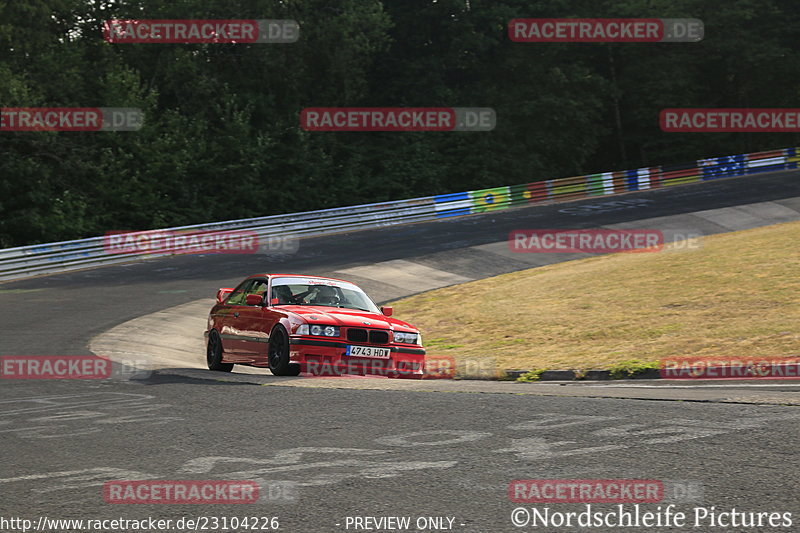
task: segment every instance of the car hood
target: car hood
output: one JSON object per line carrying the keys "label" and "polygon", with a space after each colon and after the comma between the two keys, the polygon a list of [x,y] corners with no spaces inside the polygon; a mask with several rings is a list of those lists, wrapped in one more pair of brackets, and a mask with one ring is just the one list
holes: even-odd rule
{"label": "car hood", "polygon": [[408,323],[381,314],[358,310],[323,306],[295,305],[279,306],[284,311],[290,312],[301,317],[309,324],[320,324],[350,327],[362,327],[382,329],[411,330],[418,331]]}

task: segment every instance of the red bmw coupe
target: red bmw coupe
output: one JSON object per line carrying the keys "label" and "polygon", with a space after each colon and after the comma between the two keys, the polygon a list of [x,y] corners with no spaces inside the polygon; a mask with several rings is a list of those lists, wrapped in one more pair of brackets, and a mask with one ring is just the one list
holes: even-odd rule
{"label": "red bmw coupe", "polygon": [[296,376],[303,372],[316,376],[373,375],[400,378],[421,378],[424,372],[425,352],[419,331],[409,324],[391,317],[392,307],[378,308],[360,288],[352,283],[338,279],[292,274],[261,274],[248,277],[236,289],[222,288],[217,291],[217,302],[210,312],[205,333],[207,345],[207,363],[210,370],[230,372],[235,364],[269,368],[275,376]]}

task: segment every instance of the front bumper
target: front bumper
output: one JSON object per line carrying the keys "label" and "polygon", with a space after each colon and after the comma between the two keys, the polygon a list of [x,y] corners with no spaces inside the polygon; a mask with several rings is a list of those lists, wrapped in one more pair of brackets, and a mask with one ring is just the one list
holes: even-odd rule
{"label": "front bumper", "polygon": [[[324,339],[317,337],[313,338],[305,336],[290,336],[290,362],[300,364],[302,372],[316,376],[326,377],[367,375],[417,379],[423,377],[425,365],[425,350],[421,347],[370,344],[366,343],[349,343],[345,341]],[[371,358],[345,355],[347,345],[367,346],[390,349],[389,358]]]}

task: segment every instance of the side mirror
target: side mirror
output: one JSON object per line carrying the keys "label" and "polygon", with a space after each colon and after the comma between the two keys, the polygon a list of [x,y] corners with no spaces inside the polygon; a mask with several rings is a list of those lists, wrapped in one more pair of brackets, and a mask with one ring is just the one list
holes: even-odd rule
{"label": "side mirror", "polygon": [[262,295],[258,294],[248,294],[245,301],[247,306],[256,306],[261,304],[263,299]]}
{"label": "side mirror", "polygon": [[380,309],[382,313],[386,316],[391,316],[393,312],[393,308],[390,306],[382,306]]}
{"label": "side mirror", "polygon": [[278,305],[280,301],[279,298],[272,298],[270,301],[270,305]]}
{"label": "side mirror", "polygon": [[220,288],[217,293],[216,298],[216,299],[218,303],[223,303],[230,293],[232,293],[234,289],[232,288]]}

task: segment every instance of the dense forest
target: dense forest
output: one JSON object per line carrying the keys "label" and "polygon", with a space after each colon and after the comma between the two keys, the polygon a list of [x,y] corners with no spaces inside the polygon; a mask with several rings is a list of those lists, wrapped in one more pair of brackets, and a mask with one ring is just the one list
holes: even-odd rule
{"label": "dense forest", "polygon": [[[135,107],[144,110],[145,126],[135,132],[0,132],[0,247],[93,236],[109,231],[157,228],[452,192],[797,145],[798,135],[791,133],[663,133],[658,126],[659,110],[674,107],[800,107],[800,10],[789,0],[27,0],[0,0],[0,107]],[[705,39],[697,43],[516,43],[507,38],[508,21],[525,17],[617,17],[700,18],[705,24]],[[116,19],[295,19],[300,25],[300,38],[293,44],[112,44],[103,40],[103,20]],[[497,126],[492,132],[312,132],[301,129],[298,118],[304,107],[490,107],[496,111]]]}

